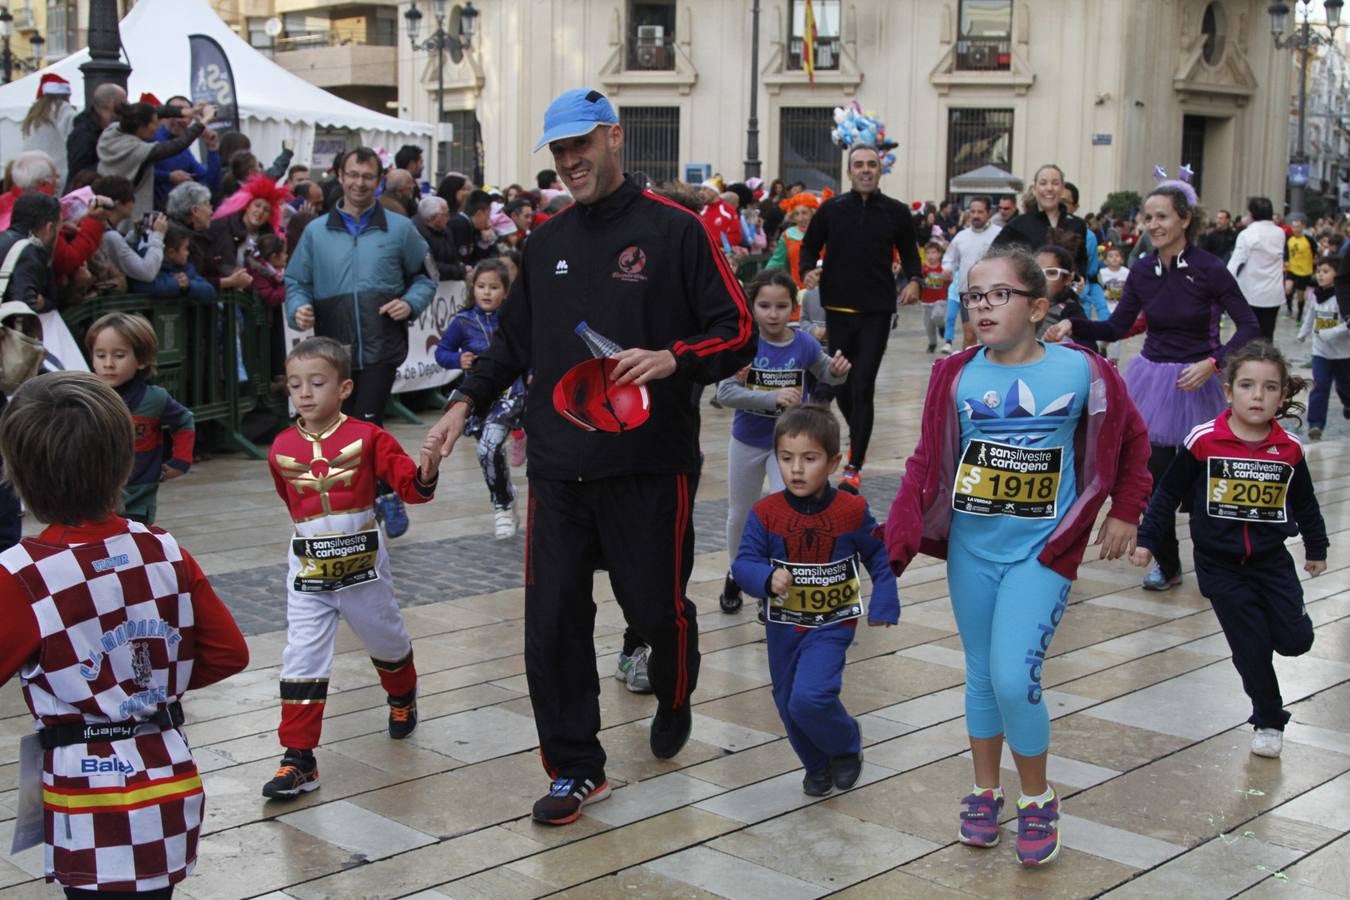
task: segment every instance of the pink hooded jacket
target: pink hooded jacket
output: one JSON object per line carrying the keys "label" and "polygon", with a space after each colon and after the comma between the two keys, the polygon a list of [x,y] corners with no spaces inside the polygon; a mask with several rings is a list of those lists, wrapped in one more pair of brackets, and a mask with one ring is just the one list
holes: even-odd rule
{"label": "pink hooded jacket", "polygon": [[[1113,501],[1108,516],[1136,525],[1148,503],[1152,482],[1147,466],[1151,451],[1146,426],[1129,397],[1119,373],[1102,357],[1074,345],[1064,345],[1087,354],[1091,373],[1085,412],[1075,435],[1077,497],[1060,521],[1037,558],[1045,566],[1071,580],[1075,578],[1098,513],[1108,494]],[[951,492],[961,449],[960,426],[955,393],[961,371],[979,349],[974,347],[934,363],[923,412],[919,443],[907,462],[902,482],[885,524],[885,540],[892,568],[898,577],[919,551],[945,560],[952,516]]]}

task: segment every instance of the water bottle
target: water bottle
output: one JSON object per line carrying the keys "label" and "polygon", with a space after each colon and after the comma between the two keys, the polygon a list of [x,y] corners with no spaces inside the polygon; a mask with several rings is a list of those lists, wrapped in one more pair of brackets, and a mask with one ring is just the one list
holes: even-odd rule
{"label": "water bottle", "polygon": [[587,346],[595,358],[605,358],[613,356],[622,351],[622,347],[616,343],[591,329],[586,322],[582,321],[575,327],[575,332]]}

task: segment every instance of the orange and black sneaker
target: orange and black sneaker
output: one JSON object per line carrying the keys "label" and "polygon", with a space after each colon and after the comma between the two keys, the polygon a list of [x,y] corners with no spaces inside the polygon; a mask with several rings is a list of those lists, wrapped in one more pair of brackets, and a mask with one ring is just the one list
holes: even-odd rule
{"label": "orange and black sneaker", "polygon": [[303,793],[315,790],[319,787],[319,773],[316,760],[311,753],[307,755],[301,751],[288,749],[282,759],[280,766],[272,779],[263,786],[262,791],[263,796],[272,799],[293,799]]}
{"label": "orange and black sneaker", "polygon": [[389,705],[388,731],[391,738],[401,740],[412,734],[416,728],[418,721],[415,690],[405,695],[397,697],[389,696]]}
{"label": "orange and black sneaker", "polygon": [[843,470],[840,477],[838,485],[838,489],[857,495],[860,493],[861,481],[860,469],[852,465],[847,465]]}

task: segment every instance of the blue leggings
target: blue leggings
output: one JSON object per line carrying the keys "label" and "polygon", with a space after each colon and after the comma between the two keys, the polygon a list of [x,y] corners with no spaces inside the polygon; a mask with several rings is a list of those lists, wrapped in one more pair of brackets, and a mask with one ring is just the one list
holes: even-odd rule
{"label": "blue leggings", "polygon": [[789,625],[770,623],[767,627],[767,643],[773,696],[791,745],[809,773],[828,770],[831,757],[859,753],[861,746],[861,736],[857,723],[847,712],[840,699],[846,652],[857,630],[847,623],[800,631]]}
{"label": "blue leggings", "polygon": [[1042,699],[1041,679],[1043,663],[1056,629],[1066,609],[1071,582],[1032,558],[1012,563],[992,562],[973,555],[953,541],[949,546],[947,572],[953,610],[963,645],[966,665],[965,703],[968,734],[975,738],[991,738],[1005,734],[1009,747],[1021,756],[1035,756],[1047,751],[1049,743],[1049,716]]}

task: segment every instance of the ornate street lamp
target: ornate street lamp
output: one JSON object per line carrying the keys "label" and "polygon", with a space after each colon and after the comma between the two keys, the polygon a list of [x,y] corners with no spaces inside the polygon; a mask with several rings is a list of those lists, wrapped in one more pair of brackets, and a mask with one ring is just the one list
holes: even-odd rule
{"label": "ornate street lamp", "polygon": [[15,70],[24,71],[36,71],[42,67],[42,48],[45,42],[41,35],[36,33],[30,39],[32,50],[32,59],[26,60],[15,56],[11,50],[11,39],[14,33],[13,26],[14,18],[7,8],[0,8],[0,77],[0,83],[7,83],[11,81]]}
{"label": "ornate street lamp", "polygon": [[1276,1],[1268,6],[1275,46],[1280,49],[1294,49],[1302,55],[1299,77],[1296,151],[1290,161],[1289,178],[1289,202],[1291,215],[1305,213],[1305,189],[1308,178],[1308,161],[1305,150],[1306,88],[1310,54],[1313,47],[1332,45],[1345,0],[1325,0],[1324,5],[1328,35],[1323,35],[1314,31],[1310,22],[1311,0],[1296,0],[1302,17],[1298,29],[1286,38],[1285,31],[1290,9],[1288,3]]}
{"label": "ornate street lamp", "polygon": [[[418,41],[423,15],[414,1],[404,15],[407,33],[413,50],[435,51],[437,55],[437,115],[436,131],[438,179],[444,175],[448,168],[444,145],[440,138],[444,109],[444,58],[447,51],[456,64],[462,61],[464,53],[472,50],[472,40],[476,34],[479,12],[475,9],[471,0],[462,8],[458,6],[448,9],[448,0],[432,0],[432,10],[436,23],[436,30],[424,40]],[[475,182],[482,182],[482,171],[475,171]],[[454,34],[446,30],[447,13]]]}

